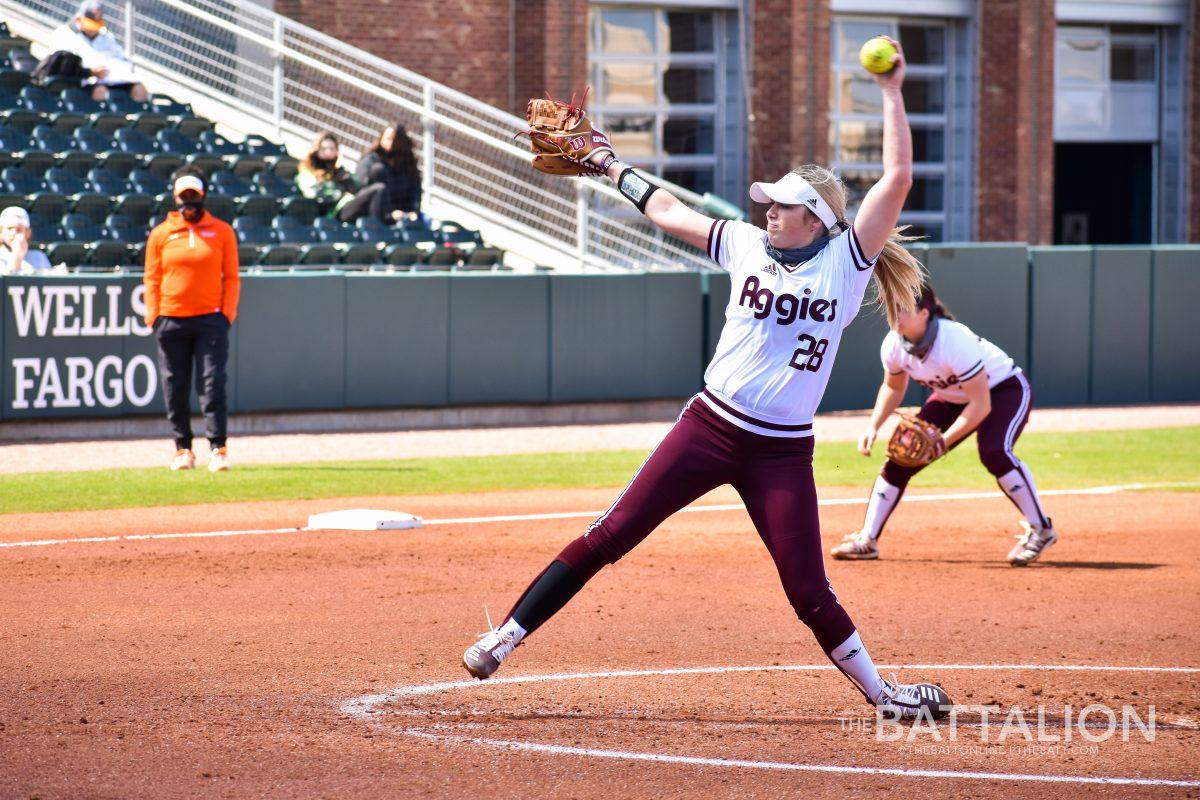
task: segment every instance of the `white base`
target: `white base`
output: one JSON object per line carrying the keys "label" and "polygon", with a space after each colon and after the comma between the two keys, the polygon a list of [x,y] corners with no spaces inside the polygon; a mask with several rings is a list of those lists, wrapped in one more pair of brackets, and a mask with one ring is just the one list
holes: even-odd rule
{"label": "white base", "polygon": [[351,509],[311,515],[308,519],[307,528],[321,530],[394,530],[422,527],[422,521],[420,517],[403,512],[365,509]]}

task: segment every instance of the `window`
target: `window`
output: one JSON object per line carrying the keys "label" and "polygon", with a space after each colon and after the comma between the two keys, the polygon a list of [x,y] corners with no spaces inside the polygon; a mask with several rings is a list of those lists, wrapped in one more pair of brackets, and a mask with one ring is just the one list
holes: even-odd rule
{"label": "window", "polygon": [[852,217],[866,192],[882,176],[882,93],[857,60],[862,43],[884,32],[902,42],[909,63],[903,91],[913,137],[914,183],[899,221],[935,241],[941,241],[952,229],[959,239],[969,237],[969,210],[961,209],[946,196],[950,189],[950,173],[956,169],[969,184],[968,146],[950,139],[951,115],[960,114],[967,118],[968,97],[954,97],[956,72],[965,69],[954,62],[952,46],[961,32],[948,22],[882,18],[835,17],[833,28],[830,139],[833,167],[848,185]]}
{"label": "window", "polygon": [[1056,30],[1055,69],[1055,140],[1060,141],[1153,141],[1159,138],[1158,124],[1159,38],[1156,29],[1143,26],[1119,25],[1074,25],[1060,24]]}
{"label": "window", "polygon": [[719,134],[726,111],[716,99],[726,96],[722,86],[724,61],[719,52],[718,37],[722,22],[719,12],[708,10],[672,10],[644,6],[635,8],[597,5],[590,10],[589,70],[596,95],[590,109],[600,127],[610,134],[615,148],[623,158],[696,192],[713,191],[717,181]]}

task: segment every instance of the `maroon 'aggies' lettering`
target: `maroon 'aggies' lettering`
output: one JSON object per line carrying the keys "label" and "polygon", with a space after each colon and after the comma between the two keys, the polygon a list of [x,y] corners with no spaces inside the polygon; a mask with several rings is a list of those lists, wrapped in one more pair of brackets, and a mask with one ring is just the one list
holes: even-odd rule
{"label": "maroon 'aggies' lettering", "polygon": [[817,322],[832,322],[836,320],[838,299],[829,300],[821,299],[812,300],[807,296],[800,298],[793,294],[784,292],[776,295],[769,288],[760,288],[761,282],[757,276],[751,275],[746,278],[739,300],[739,305],[745,305],[755,309],[754,316],[758,319],[766,319],[774,311],[777,316],[776,322],[781,325],[789,325],[799,320],[810,319]]}

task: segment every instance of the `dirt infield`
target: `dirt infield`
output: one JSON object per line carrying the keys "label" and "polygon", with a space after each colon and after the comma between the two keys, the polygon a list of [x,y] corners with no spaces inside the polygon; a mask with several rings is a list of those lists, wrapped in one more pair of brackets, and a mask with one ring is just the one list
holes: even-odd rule
{"label": "dirt infield", "polygon": [[[1016,526],[1004,498],[908,503],[896,513],[879,563],[829,563],[831,579],[880,663],[944,665],[895,669],[901,678],[939,680],[963,706],[1019,706],[1036,736],[1039,705],[1046,735],[1074,736],[1053,746],[1011,730],[1003,743],[997,718],[985,743],[980,711],[964,708],[951,743],[949,725],[881,742],[860,697],[836,674],[787,606],[766,554],[742,510],[678,514],[621,564],[604,572],[503,667],[504,678],[702,667],[710,672],[600,676],[410,689],[465,679],[458,656],[484,625],[483,604],[498,618],[531,576],[586,523],[585,518],[442,524],[396,533],[302,532],[0,546],[0,796],[7,798],[340,797],[837,797],[1058,797],[1068,791],[1100,797],[1200,796],[1200,785],[1140,785],[1129,781],[1200,781],[1200,674],[1158,669],[1200,666],[1200,542],[1195,539],[1197,495],[1185,493],[1058,495],[1047,502],[1064,537],[1043,563],[1020,571],[1002,563]],[[316,501],[112,512],[0,516],[0,545],[83,537],[294,526],[304,514],[348,504]],[[613,490],[520,492],[404,499],[400,507],[432,519],[599,510],[609,505]],[[1106,731],[1099,711],[1081,728],[1064,720],[1092,703],[1156,714],[1155,739],[1088,741]],[[821,509],[827,545],[860,522],[861,505],[827,505]],[[733,502],[732,494],[718,491],[697,505]],[[1097,776],[1128,781],[1111,786],[1085,783]],[[353,505],[399,504],[380,497]],[[1082,667],[1139,666],[1135,672]],[[805,667],[730,671],[731,667]],[[980,665],[1027,665],[984,671]]]}

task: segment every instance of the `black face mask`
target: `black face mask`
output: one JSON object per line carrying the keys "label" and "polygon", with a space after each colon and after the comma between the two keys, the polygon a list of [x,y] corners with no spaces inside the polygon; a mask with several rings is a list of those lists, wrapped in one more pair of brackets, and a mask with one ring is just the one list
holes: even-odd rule
{"label": "black face mask", "polygon": [[196,222],[201,218],[204,212],[204,199],[198,200],[176,201],[176,207],[184,219],[189,222]]}

